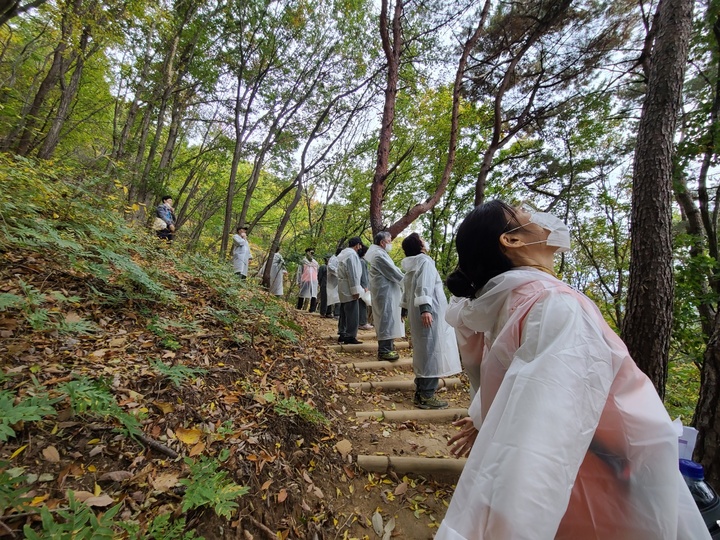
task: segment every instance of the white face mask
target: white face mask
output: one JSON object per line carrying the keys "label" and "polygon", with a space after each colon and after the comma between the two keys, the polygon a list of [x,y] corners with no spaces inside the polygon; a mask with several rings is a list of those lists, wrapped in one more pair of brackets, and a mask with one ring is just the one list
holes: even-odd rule
{"label": "white face mask", "polygon": [[385,245],[384,248],[386,252],[390,252],[392,248],[392,243],[390,242]]}
{"label": "white face mask", "polygon": [[[536,224],[546,230],[550,231],[547,240],[526,243],[526,245],[531,245],[541,243],[545,243],[549,246],[557,247],[556,252],[560,253],[569,251],[571,247],[571,241],[569,229],[565,223],[559,218],[551,214],[543,212],[533,212],[530,212],[529,222]],[[525,226],[522,225],[506,232],[512,232]]]}

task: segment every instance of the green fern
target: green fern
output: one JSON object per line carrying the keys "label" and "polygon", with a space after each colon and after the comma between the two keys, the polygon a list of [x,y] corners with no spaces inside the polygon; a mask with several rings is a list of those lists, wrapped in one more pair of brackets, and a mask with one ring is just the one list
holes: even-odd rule
{"label": "green fern", "polygon": [[14,393],[6,390],[0,390],[0,441],[5,442],[10,438],[15,436],[15,431],[12,426],[22,421],[29,422],[42,420],[44,417],[56,415],[56,411],[52,405],[58,400],[53,401],[44,393],[22,399],[16,403],[16,397]]}
{"label": "green fern", "polygon": [[53,515],[45,506],[40,509],[42,529],[37,532],[29,525],[25,525],[23,531],[26,539],[33,540],[111,540],[115,539],[114,524],[114,517],[124,505],[121,503],[114,506],[98,518],[90,507],[76,500],[72,491],[68,491],[68,509],[57,509]]}
{"label": "green fern", "polygon": [[169,366],[161,361],[156,359],[151,362],[151,365],[155,371],[171,381],[176,388],[179,388],[187,380],[202,374],[208,373],[206,369],[200,368],[193,368],[180,364]]}
{"label": "green fern", "polygon": [[101,381],[92,380],[85,377],[58,385],[58,391],[68,396],[71,407],[76,414],[82,414],[89,413],[104,418],[110,417],[118,420],[131,435],[137,435],[141,433],[141,427],[139,419],[135,416],[124,411],[118,404],[106,385]]}
{"label": "green fern", "polygon": [[249,488],[236,484],[228,478],[228,473],[224,470],[218,470],[220,463],[216,459],[203,456],[197,461],[190,458],[185,458],[185,463],[190,467],[190,477],[179,482],[187,488],[183,499],[182,512],[205,506],[211,507],[217,515],[230,519],[239,505],[234,501],[241,496],[249,492]]}
{"label": "green fern", "polygon": [[9,468],[10,463],[5,461],[0,461],[0,509],[14,509],[18,511],[23,511],[28,504],[33,499],[24,495],[29,491],[30,487],[26,485],[26,477],[24,474],[24,468],[19,467]]}
{"label": "green fern", "polygon": [[24,301],[23,297],[10,293],[0,293],[0,310],[5,310],[9,308],[18,307],[23,305]]}
{"label": "green fern", "polygon": [[[295,415],[312,424],[329,424],[328,420],[322,413],[312,406],[305,402],[297,400],[294,396],[287,399],[283,399],[275,401],[274,405],[274,409],[277,414],[285,416],[290,416]],[[267,398],[267,393],[265,397]]]}

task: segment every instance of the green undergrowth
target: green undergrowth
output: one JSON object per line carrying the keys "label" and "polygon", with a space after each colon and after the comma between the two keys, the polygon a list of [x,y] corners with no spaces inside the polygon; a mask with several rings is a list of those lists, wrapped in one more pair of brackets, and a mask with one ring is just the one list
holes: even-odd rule
{"label": "green undergrowth", "polygon": [[[65,296],[56,290],[50,293],[53,297],[18,278],[16,291],[0,293],[0,310],[18,309],[33,330],[66,333],[93,333],[97,328],[93,323],[78,317],[61,318],[57,309],[50,309],[60,304],[68,306],[91,303],[114,306],[133,303],[140,312],[152,313],[152,307],[158,303],[171,304],[178,301],[173,278],[165,269],[171,267],[201,279],[225,305],[223,309],[208,307],[208,312],[224,325],[238,325],[238,339],[253,342],[260,329],[279,339],[296,342],[300,328],[283,316],[285,309],[273,296],[253,291],[236,279],[229,266],[196,254],[182,255],[156,238],[147,228],[127,220],[118,209],[123,207],[126,215],[137,209],[122,206],[126,191],[118,183],[112,193],[103,193],[108,180],[99,178],[76,179],[76,174],[57,165],[1,155],[0,160],[0,252],[44,252],[62,265],[69,274],[89,281],[89,297]],[[169,349],[177,348],[176,331],[187,331],[180,322],[154,319],[148,326],[167,343]]]}
{"label": "green undergrowth", "polygon": [[[13,335],[69,340],[102,334],[102,317],[93,317],[93,311],[108,313],[123,311],[137,314],[138,324],[157,338],[158,346],[171,358],[189,338],[205,332],[193,317],[207,318],[240,346],[253,345],[260,336],[289,344],[297,342],[302,329],[287,316],[287,307],[276,298],[238,281],[228,265],[194,254],[180,254],[177,246],[168,246],[145,227],[126,218],[138,209],[123,207],[127,192],[118,184],[108,192],[108,179],[88,178],[57,163],[43,163],[0,155],[0,257],[36,276],[46,273],[49,281],[83,283],[72,292],[6,272],[0,293],[0,319],[14,322]],[[39,363],[20,374],[10,369],[0,371],[0,446],[37,422],[46,428],[65,409],[82,419],[107,423],[122,437],[142,437],[143,408],[130,413],[118,403],[111,382],[99,376],[76,375],[49,388],[42,385],[32,375],[42,369]],[[28,493],[37,475],[11,461],[26,448],[21,446],[14,454],[0,461],[0,519],[6,510],[37,516],[32,527],[26,525],[22,533],[28,538],[137,538],[176,539],[197,538],[194,532],[186,530],[185,516],[164,512],[141,524],[119,517],[120,504],[100,512],[74,497],[69,489],[65,506],[51,510],[34,503]],[[249,490],[233,481],[223,469],[223,453],[184,459],[188,476],[182,480],[181,511],[207,508],[228,519],[238,506],[235,501]],[[148,358],[148,364],[159,380],[178,390],[207,373],[206,369],[177,362]],[[325,418],[314,408],[293,398],[275,403],[277,415],[291,415],[308,422],[325,424]],[[214,297],[204,305],[195,304],[191,315],[172,317],[162,307],[192,302],[187,289],[200,280],[200,295]],[[51,261],[52,268],[42,267],[44,261]],[[180,273],[190,277],[176,280]]]}

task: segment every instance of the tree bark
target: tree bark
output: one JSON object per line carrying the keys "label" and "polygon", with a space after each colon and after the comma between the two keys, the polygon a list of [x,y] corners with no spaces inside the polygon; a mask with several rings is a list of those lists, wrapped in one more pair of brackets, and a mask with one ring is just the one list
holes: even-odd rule
{"label": "tree bark", "polygon": [[[395,0],[391,27],[388,20],[388,0],[382,0],[379,22],[381,41],[387,64],[387,70],[384,105],[380,131],[375,171],[371,187],[370,202],[370,220],[373,236],[383,228],[382,217],[382,211],[385,183],[388,174],[390,150],[398,88],[400,60],[404,45],[402,27],[403,0]],[[392,30],[392,40],[389,34]]]}
{"label": "tree bark", "polygon": [[633,195],[631,217],[631,259],[626,316],[623,322],[622,335],[632,357],[653,383],[660,397],[664,397],[672,324],[672,311],[674,290],[671,227],[673,142],[687,59],[692,20],[693,0],[662,0],[658,5],[656,38],[650,61],[650,73],[645,101],[643,105],[636,146],[633,175]]}
{"label": "tree bark", "polygon": [[49,159],[53,154],[59,142],[60,134],[63,127],[68,117],[71,105],[77,94],[84,68],[87,52],[87,47],[90,36],[90,31],[89,27],[85,27],[82,33],[74,71],[71,76],[69,84],[66,85],[63,76],[60,77],[61,96],[57,112],[49,130],[38,152],[38,159]]}

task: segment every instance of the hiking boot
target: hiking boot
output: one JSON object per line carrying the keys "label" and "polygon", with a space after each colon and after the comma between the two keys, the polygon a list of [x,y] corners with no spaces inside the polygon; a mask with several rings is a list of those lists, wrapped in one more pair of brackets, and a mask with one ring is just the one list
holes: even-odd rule
{"label": "hiking boot", "polygon": [[351,337],[352,338],[346,338],[343,343],[348,344],[360,344],[363,342],[361,341],[360,341],[355,338]]}
{"label": "hiking boot", "polygon": [[378,356],[379,359],[388,361],[393,362],[397,361],[399,358],[399,354],[395,351],[386,351],[388,352],[379,353]]}
{"label": "hiking boot", "polygon": [[444,409],[448,407],[448,402],[438,399],[434,396],[429,398],[425,398],[420,396],[415,396],[413,400],[414,405],[421,409],[431,409],[435,410],[440,409]]}

